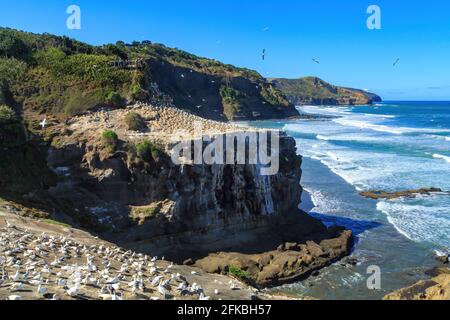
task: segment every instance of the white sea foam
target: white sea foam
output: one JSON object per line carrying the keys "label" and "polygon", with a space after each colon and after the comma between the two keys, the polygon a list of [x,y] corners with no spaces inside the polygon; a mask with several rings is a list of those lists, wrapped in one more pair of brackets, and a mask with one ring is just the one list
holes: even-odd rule
{"label": "white sea foam", "polygon": [[330,138],[326,136],[322,135],[318,135],[315,137],[319,140],[323,140],[326,141],[330,140]]}
{"label": "white sea foam", "polygon": [[442,199],[437,200],[432,198],[420,199],[402,199],[394,201],[382,201],[377,204],[377,209],[386,214],[390,223],[402,234],[414,241],[425,241],[430,242],[444,246],[448,246],[450,242],[450,236],[448,232],[450,229],[450,220],[448,216],[450,213],[450,201],[446,198],[440,196]]}
{"label": "white sea foam", "polygon": [[360,120],[356,120],[346,117],[344,118],[338,118],[333,121],[341,125],[346,126],[354,127],[362,129],[368,129],[376,131],[390,133],[399,135],[407,133],[443,133],[450,132],[450,129],[441,129],[421,128],[401,127],[397,127],[378,124],[368,121]]}
{"label": "white sea foam", "polygon": [[449,156],[445,156],[440,154],[434,154],[433,157],[437,159],[441,159],[446,161],[446,162],[450,163],[450,158]]}
{"label": "white sea foam", "polygon": [[[440,135],[450,129],[399,127],[392,126],[383,115],[371,115],[351,113],[349,109],[337,107],[324,108],[320,107],[307,107],[308,112],[339,116],[331,121],[310,121],[287,124],[284,129],[298,134],[296,138],[298,149],[303,156],[318,160],[336,174],[360,191],[367,190],[387,190],[392,191],[412,189],[423,187],[438,187],[444,190],[450,190],[450,156],[446,155],[450,136]],[[397,201],[380,201],[376,208],[385,214],[389,222],[402,234],[415,241],[428,241],[444,247],[450,247],[450,197],[443,195],[429,197],[418,197],[412,201],[401,199]],[[339,213],[342,206],[338,199],[313,191],[311,197],[319,212],[330,212]],[[374,148],[367,144],[373,142]],[[340,141],[349,142],[344,144]]]}

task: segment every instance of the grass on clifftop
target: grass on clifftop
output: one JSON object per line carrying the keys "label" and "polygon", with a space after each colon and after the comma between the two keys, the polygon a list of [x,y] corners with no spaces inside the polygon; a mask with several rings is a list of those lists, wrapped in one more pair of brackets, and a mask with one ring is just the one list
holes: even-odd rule
{"label": "grass on clifftop", "polygon": [[250,273],[239,268],[232,266],[231,265],[228,269],[228,273],[231,275],[243,280],[251,278],[250,277]]}

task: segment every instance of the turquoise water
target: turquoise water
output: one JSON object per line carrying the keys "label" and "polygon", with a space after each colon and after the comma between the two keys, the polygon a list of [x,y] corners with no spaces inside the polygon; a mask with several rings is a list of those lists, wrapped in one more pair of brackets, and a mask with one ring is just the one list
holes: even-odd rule
{"label": "turquoise water", "polygon": [[[357,242],[352,255],[360,261],[355,267],[343,267],[338,264],[326,269],[317,278],[281,288],[290,292],[326,299],[345,298],[360,299],[376,299],[393,290],[410,285],[424,276],[424,271],[435,265],[434,256],[436,252],[450,252],[450,195],[439,194],[411,199],[384,200],[378,201],[362,198],[358,193],[365,190],[383,190],[394,191],[427,187],[435,187],[450,191],[450,102],[387,102],[372,106],[340,107],[326,107],[304,106],[298,108],[305,113],[333,116],[330,120],[261,121],[252,124],[257,126],[283,129],[296,139],[299,154],[304,156],[302,184],[309,193],[309,198],[304,198],[303,207],[328,224],[340,224],[352,229],[356,235]],[[378,265],[382,271],[382,289],[377,291],[368,290],[366,284],[368,265]]]}

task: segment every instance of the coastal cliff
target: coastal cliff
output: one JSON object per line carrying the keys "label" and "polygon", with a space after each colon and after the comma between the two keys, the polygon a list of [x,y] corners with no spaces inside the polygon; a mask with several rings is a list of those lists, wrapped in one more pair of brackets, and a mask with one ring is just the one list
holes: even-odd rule
{"label": "coastal cliff", "polygon": [[383,101],[378,95],[362,90],[335,86],[328,83],[317,77],[304,77],[306,78],[292,79],[269,79],[269,81],[287,97],[290,102],[296,105],[368,105]]}
{"label": "coastal cliff", "polygon": [[[122,109],[97,111],[73,118],[65,123],[50,125],[46,130],[46,135],[52,137],[47,160],[49,168],[57,175],[57,182],[51,186],[31,191],[27,196],[27,202],[39,203],[45,212],[50,212],[48,217],[95,232],[105,239],[136,251],[160,255],[180,263],[188,259],[210,272],[229,273],[234,266],[249,272],[248,281],[254,285],[268,286],[298,279],[346,255],[351,247],[351,232],[338,228],[328,229],[318,221],[297,209],[302,190],[299,183],[301,176],[301,157],[296,155],[295,140],[283,134],[280,138],[280,167],[277,175],[261,176],[259,165],[175,165],[170,159],[168,150],[174,144],[171,134],[183,128],[194,139],[194,123],[202,123],[206,134],[219,134],[253,130],[203,119],[174,108],[162,108],[139,104]],[[138,131],[130,130],[125,117],[131,113],[137,114],[143,122],[143,129]],[[105,131],[116,137],[113,141],[105,139]],[[213,257],[214,252],[221,252],[221,260]],[[288,256],[292,264],[283,263]],[[233,251],[241,254],[228,257]],[[262,252],[268,253],[258,258]]]}
{"label": "coastal cliff", "polygon": [[[295,140],[282,133],[279,148],[279,170],[272,176],[262,176],[260,164],[175,164],[169,155],[174,144],[219,135],[256,130],[229,124],[227,120],[245,120],[292,117],[299,114],[280,91],[254,71],[227,65],[147,41],[129,44],[124,43],[95,47],[65,37],[32,34],[9,29],[0,29],[0,42],[9,44],[1,47],[0,71],[0,89],[3,106],[0,118],[0,145],[3,149],[0,176],[0,195],[18,214],[40,219],[50,219],[86,230],[123,247],[197,265],[211,272],[231,274],[237,267],[252,285],[267,286],[296,280],[339,259],[349,252],[352,241],[351,232],[338,228],[329,228],[298,209],[302,189],[300,185],[302,158],[297,155]],[[201,123],[205,130],[199,136],[195,131],[195,123]],[[181,138],[176,134],[179,130],[188,131]]]}

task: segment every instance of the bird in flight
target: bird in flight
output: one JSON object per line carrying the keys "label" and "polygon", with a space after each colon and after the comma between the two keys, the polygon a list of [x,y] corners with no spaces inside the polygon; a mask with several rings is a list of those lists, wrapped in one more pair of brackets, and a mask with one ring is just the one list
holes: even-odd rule
{"label": "bird in flight", "polygon": [[46,121],[47,123],[46,118],[41,122],[39,123],[42,129],[44,129],[46,125]]}
{"label": "bird in flight", "polygon": [[320,64],[320,61],[317,59],[314,58],[311,60],[318,64]]}
{"label": "bird in flight", "polygon": [[269,27],[265,27],[261,30],[264,32],[269,30]]}
{"label": "bird in flight", "polygon": [[262,60],[265,60],[266,54],[266,49],[263,49],[262,56]]}
{"label": "bird in flight", "polygon": [[397,58],[395,62],[393,64],[394,67],[397,65],[400,60],[400,58]]}

